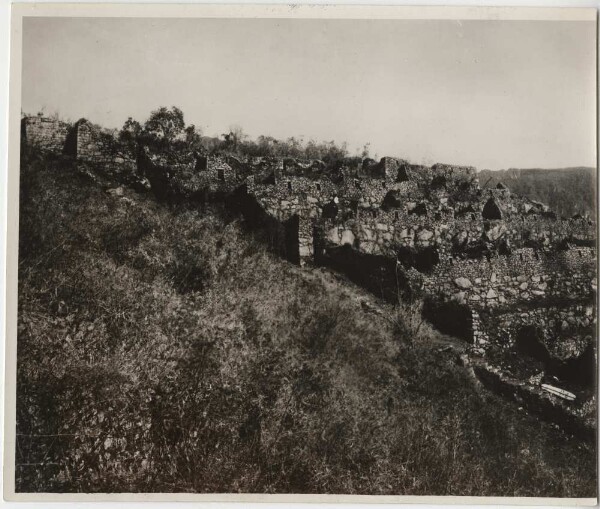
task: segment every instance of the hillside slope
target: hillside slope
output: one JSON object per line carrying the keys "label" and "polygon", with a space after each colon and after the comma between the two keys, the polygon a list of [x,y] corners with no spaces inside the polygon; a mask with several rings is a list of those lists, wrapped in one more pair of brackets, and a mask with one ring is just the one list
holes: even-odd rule
{"label": "hillside slope", "polygon": [[502,182],[513,192],[546,204],[561,216],[570,217],[576,214],[588,214],[594,218],[596,207],[595,203],[596,173],[595,168],[583,167],[576,167],[572,168],[552,169],[512,169],[495,171],[483,170],[478,173],[481,185],[487,187],[493,187]]}
{"label": "hillside slope", "polygon": [[63,161],[47,159],[34,152],[24,154],[22,165],[20,234],[16,483],[18,491],[62,491],[330,493],[440,495],[595,496],[595,457],[593,447],[523,413],[514,405],[480,389],[465,369],[456,363],[456,352],[438,346],[448,341],[419,320],[417,310],[404,305],[395,310],[366,303],[373,299],[356,287],[321,270],[300,269],[270,255],[246,232],[240,221],[221,210],[160,205],[147,196],[103,182],[94,182]]}

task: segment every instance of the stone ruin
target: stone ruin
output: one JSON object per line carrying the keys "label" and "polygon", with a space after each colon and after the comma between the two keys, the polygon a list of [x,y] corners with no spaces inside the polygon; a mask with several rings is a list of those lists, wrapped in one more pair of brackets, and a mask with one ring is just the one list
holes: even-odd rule
{"label": "stone ruin", "polygon": [[[83,119],[71,126],[54,119],[31,117],[23,119],[23,143],[70,156],[81,162],[99,164],[135,173],[145,188],[154,190],[158,197],[169,198],[167,191],[193,199],[221,199],[243,214],[254,227],[270,229],[278,251],[298,265],[325,265],[346,272],[349,277],[386,299],[396,300],[399,292],[423,297],[428,305],[430,319],[439,329],[470,341],[472,355],[495,359],[496,365],[508,369],[510,356],[517,352],[533,356],[535,369],[522,369],[517,376],[523,377],[546,371],[560,373],[556,366],[571,366],[575,380],[578,363],[595,344],[596,305],[596,227],[593,219],[582,217],[560,218],[543,204],[511,193],[502,183],[493,189],[480,188],[476,168],[439,164],[427,167],[387,156],[377,162],[367,158],[359,164],[326,169],[324,162],[252,157],[243,159],[222,155],[204,155],[189,153],[156,155],[144,148],[135,153],[121,146],[115,135]],[[541,343],[541,354],[535,355],[529,343]],[[571,380],[562,372],[562,380]]]}

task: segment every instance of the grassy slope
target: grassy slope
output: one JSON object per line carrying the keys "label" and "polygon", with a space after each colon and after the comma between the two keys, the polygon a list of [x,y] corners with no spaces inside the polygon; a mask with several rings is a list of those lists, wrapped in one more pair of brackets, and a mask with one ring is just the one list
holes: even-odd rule
{"label": "grassy slope", "polygon": [[551,169],[512,169],[496,171],[483,170],[478,174],[481,185],[488,183],[486,187],[492,187],[501,182],[508,186],[510,190],[516,193],[547,204],[560,215],[570,217],[578,213],[586,213],[595,217],[595,209],[596,169],[587,167],[577,167],[573,168]]}
{"label": "grassy slope", "polygon": [[593,449],[524,414],[513,405],[478,389],[451,352],[438,350],[442,338],[424,325],[417,331],[406,308],[390,321],[367,310],[356,300],[363,292],[320,271],[303,270],[271,256],[243,232],[237,220],[208,211],[171,209],[128,191],[124,197],[113,196],[69,168],[28,155],[22,169],[18,362],[18,417],[17,488],[23,491],[158,491],[482,495],[593,496],[595,492],[595,459]]}

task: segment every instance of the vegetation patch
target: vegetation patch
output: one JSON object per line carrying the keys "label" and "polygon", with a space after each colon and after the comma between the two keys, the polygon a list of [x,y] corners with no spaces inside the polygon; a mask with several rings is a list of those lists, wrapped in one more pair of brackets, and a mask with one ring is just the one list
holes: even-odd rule
{"label": "vegetation patch", "polygon": [[18,330],[16,488],[22,492],[223,492],[592,497],[596,488],[594,447],[519,411],[517,407],[476,387],[467,371],[455,362],[455,353],[439,346],[449,341],[420,320],[420,310],[408,304],[376,312],[360,303],[361,290],[325,271],[305,271],[269,254],[242,226],[237,218],[217,208],[161,204],[127,189],[122,196],[111,194],[66,164],[28,151],[22,158]]}

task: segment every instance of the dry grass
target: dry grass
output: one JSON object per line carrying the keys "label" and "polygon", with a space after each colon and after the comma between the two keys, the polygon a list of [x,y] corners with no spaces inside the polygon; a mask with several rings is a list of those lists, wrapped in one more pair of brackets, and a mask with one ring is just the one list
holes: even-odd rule
{"label": "dry grass", "polygon": [[565,436],[492,395],[478,392],[451,354],[430,346],[435,332],[421,322],[418,308],[400,307],[394,324],[366,311],[345,292],[302,277],[299,270],[270,255],[243,232],[237,220],[217,211],[169,208],[128,192],[125,198],[108,195],[67,166],[31,155],[25,158],[21,204],[18,364],[17,487],[19,491],[115,492],[126,491],[406,494],[434,495],[595,496],[595,460],[593,446]]}

